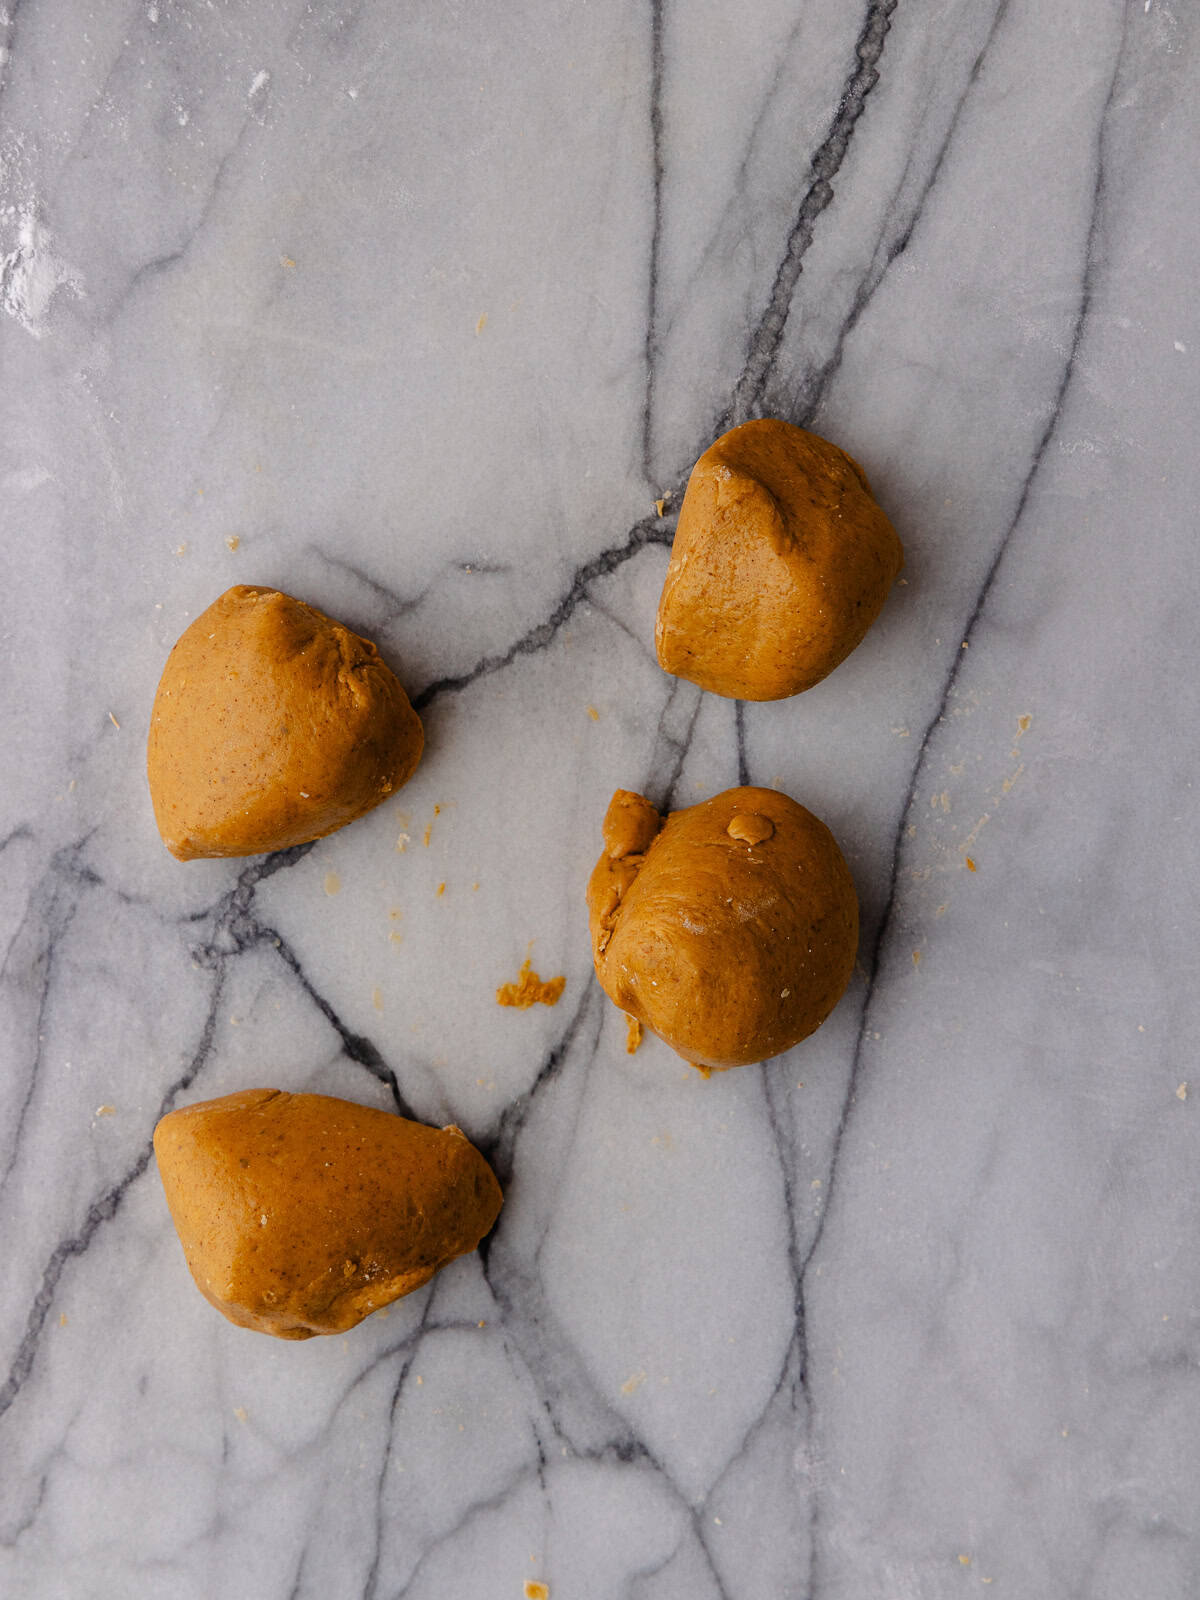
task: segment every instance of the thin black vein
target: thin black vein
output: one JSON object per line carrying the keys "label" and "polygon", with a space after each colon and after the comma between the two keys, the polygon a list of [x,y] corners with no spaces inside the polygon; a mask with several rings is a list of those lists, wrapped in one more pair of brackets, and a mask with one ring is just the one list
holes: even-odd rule
{"label": "thin black vein", "polygon": [[271,948],[291,973],[304,993],[325,1018],[336,1033],[346,1056],[369,1073],[388,1088],[398,1113],[411,1120],[421,1120],[408,1104],[400,1088],[396,1074],[371,1039],[350,1029],[332,1005],[310,980],[290,944],[273,928],[263,925],[255,925],[253,940]]}
{"label": "thin black vein", "polygon": [[[42,1282],[28,1314],[25,1331],[0,1394],[0,1416],[4,1415],[16,1399],[33,1365],[40,1337],[62,1274],[69,1262],[86,1251],[100,1227],[115,1216],[130,1188],[148,1168],[152,1153],[152,1145],[149,1140],[124,1174],[90,1205],[81,1227],[56,1245],[43,1272]],[[185,1069],[166,1091],[159,1110],[159,1118],[171,1110],[178,1095],[186,1090],[204,1066],[212,1050],[217,1014],[224,983],[223,974],[218,972],[214,980],[207,1014],[197,1049]]]}
{"label": "thin black vein", "polygon": [[663,51],[663,0],[650,0],[650,67],[649,110],[650,160],[652,188],[652,215],[647,282],[646,334],[644,343],[645,383],[642,424],[642,470],[647,483],[653,483],[653,435],[657,361],[658,353],[657,318],[659,291],[659,270],[663,215],[663,126],[662,103],[664,70]]}
{"label": "thin black vein", "polygon": [[735,724],[737,759],[737,780],[739,787],[751,784],[747,753],[745,718],[745,702],[738,699],[735,703]]}
{"label": "thin black vein", "polygon": [[717,431],[756,416],[770,372],[776,359],[805,256],[812,242],[816,220],[833,199],[832,183],[841,166],[870,91],[878,80],[878,65],[897,0],[872,0],[855,47],[856,64],[851,72],[827,136],[811,162],[813,180],[805,194],[788,237],[766,308],[750,339],[747,357],[728,411]]}
{"label": "thin black vein", "polygon": [[[887,895],[872,943],[866,970],[867,978],[848,1081],[833,1139],[824,1204],[812,1239],[800,1266],[801,1310],[796,1326],[802,1338],[800,1379],[813,1415],[804,1308],[808,1271],[821,1244],[841,1166],[846,1132],[852,1115],[877,989],[896,910],[906,826],[936,728],[943,722],[968,652],[955,648],[935,708],[923,732],[899,814],[893,838]],[[1099,120],[1094,183],[1080,291],[1071,339],[1050,411],[1016,500],[1015,509],[995,549],[963,629],[955,637],[969,645],[983,614],[1011,541],[1023,521],[1029,498],[1059,421],[1092,304],[1095,255],[1104,195],[1103,139],[1124,51],[1124,27],[1109,89]],[[816,1592],[816,1545],[817,1498],[812,1499],[812,1592]]]}
{"label": "thin black vein", "polygon": [[622,543],[605,549],[577,568],[568,589],[545,620],[530,629],[503,652],[485,655],[463,674],[444,677],[431,682],[413,698],[414,709],[421,711],[442,695],[460,692],[481,679],[509,666],[519,657],[536,654],[547,647],[586,597],[589,586],[599,578],[611,574],[649,545],[670,545],[674,534],[654,514],[636,522]]}
{"label": "thin black vein", "polygon": [[[810,374],[789,408],[789,415],[800,425],[811,425],[842,363],[847,342],[872,302],[895,261],[905,253],[942,173],[970,97],[1010,7],[1011,0],[1000,0],[985,39],[975,58],[931,168],[895,237],[885,245],[883,240],[895,218],[891,209],[884,219],[868,270],[839,326],[833,352],[815,373]],[[912,159],[911,155],[894,193],[902,194]]]}

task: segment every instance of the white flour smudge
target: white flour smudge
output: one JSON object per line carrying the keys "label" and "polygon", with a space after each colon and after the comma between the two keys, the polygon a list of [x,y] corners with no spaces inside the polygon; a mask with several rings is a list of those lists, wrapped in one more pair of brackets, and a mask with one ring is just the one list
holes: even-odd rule
{"label": "white flour smudge", "polygon": [[0,309],[15,319],[35,338],[42,338],[52,301],[61,288],[79,297],[85,292],[79,275],[55,254],[49,230],[42,224],[33,205],[24,205],[17,214],[17,235],[15,247],[0,257]]}

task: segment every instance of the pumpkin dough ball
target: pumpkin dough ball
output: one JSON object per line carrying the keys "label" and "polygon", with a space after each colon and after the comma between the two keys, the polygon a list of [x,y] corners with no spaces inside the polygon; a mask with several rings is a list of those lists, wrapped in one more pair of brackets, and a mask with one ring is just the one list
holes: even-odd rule
{"label": "pumpkin dough ball", "polygon": [[852,976],[858,940],[858,907],[851,876],[832,834],[816,817],[781,792],[741,786],[662,819],[648,800],[627,790],[615,793],[604,821],[604,848],[587,890],[594,964],[601,985],[617,1006],[655,1032],[688,1061],[705,1071],[753,1063],[781,1053],[813,1032],[832,1011]]}
{"label": "pumpkin dough ball", "polygon": [[901,542],[872,495],[864,472],[848,454],[816,435],[777,419],[748,421],[719,438],[694,465],[685,495],[655,624],[658,661],[666,671],[723,696],[758,702],[796,695],[822,680],[859,645],[904,563]]}
{"label": "pumpkin dough ball", "polygon": [[439,1130],[378,1110],[323,1095],[253,1089],[173,1111],[157,1124],[153,1144],[168,1204],[194,1281],[208,1300],[235,1324],[291,1340],[345,1331],[378,1309],[424,1285],[444,1264],[473,1249],[492,1226],[503,1202],[499,1186],[487,1162],[455,1126]]}
{"label": "pumpkin dough ball", "polygon": [[411,778],[423,749],[423,727],[405,692],[372,643],[302,602],[269,588],[238,586],[227,591],[183,632],[167,660],[153,706],[148,745],[148,778],[157,824],[167,848],[179,859],[251,855],[284,848],[325,836],[369,811]]}

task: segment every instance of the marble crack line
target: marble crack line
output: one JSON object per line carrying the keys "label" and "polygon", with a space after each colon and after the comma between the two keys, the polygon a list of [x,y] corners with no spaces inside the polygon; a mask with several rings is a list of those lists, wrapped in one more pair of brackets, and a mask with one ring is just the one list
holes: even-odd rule
{"label": "marble crack line", "polygon": [[[532,1084],[505,1107],[493,1133],[474,1141],[495,1170],[499,1182],[504,1186],[511,1180],[514,1148],[535,1100],[544,1088],[559,1075],[570,1054],[585,1018],[599,991],[594,974],[589,974],[580,1000],[557,1041],[548,1052]],[[495,1235],[494,1229],[480,1245],[481,1258],[486,1270],[488,1246]],[[598,1042],[602,1012],[597,1022],[596,1038]]]}
{"label": "marble crack line", "polygon": [[[387,1433],[375,1489],[374,1545],[370,1565],[365,1578],[362,1591],[363,1600],[376,1600],[383,1545],[383,1501],[385,1484],[392,1454],[396,1415],[407,1378],[417,1354],[421,1340],[426,1333],[433,1296],[431,1291],[427,1296],[418,1325],[406,1343],[410,1346],[401,1363],[393,1388],[388,1415]],[[296,1578],[298,1583],[303,1569],[303,1558]]]}
{"label": "marble crack line", "polygon": [[300,961],[288,942],[274,929],[264,925],[255,925],[252,941],[270,947],[295,978],[305,994],[325,1018],[338,1036],[343,1050],[349,1059],[363,1068],[388,1088],[398,1114],[410,1120],[423,1121],[408,1104],[400,1088],[396,1073],[370,1038],[354,1032],[345,1024],[336,1010],[308,978]]}
{"label": "marble crack line", "polygon": [[[978,81],[999,29],[1010,8],[1011,0],[1000,0],[986,38],[975,59],[927,178],[894,239],[885,247],[882,236],[892,218],[891,210],[886,216],[865,277],[855,294],[849,311],[839,327],[833,351],[808,384],[806,396],[791,407],[796,420],[803,427],[811,424],[843,360],[846,343],[870,305],[893,264],[907,249],[940,176],[972,91]],[[910,168],[907,163],[895,191],[895,197],[902,192]]]}
{"label": "marble crack line", "polygon": [[[148,1169],[153,1151],[152,1141],[148,1139],[140,1153],[117,1181],[92,1202],[79,1229],[56,1244],[43,1271],[42,1281],[28,1314],[25,1331],[12,1362],[7,1379],[0,1391],[0,1418],[11,1408],[32,1368],[44,1326],[60,1280],[69,1262],[85,1253],[99,1229],[116,1215],[128,1190]],[[177,1096],[189,1087],[204,1066],[212,1050],[219,1006],[224,986],[224,972],[216,972],[207,1014],[198,1046],[186,1068],[164,1094],[155,1122],[172,1109]]]}
{"label": "marble crack line", "polygon": [[[896,908],[906,826],[936,730],[941,723],[969,653],[956,648],[936,706],[920,741],[895,831],[887,896],[872,945],[856,1041],[829,1162],[826,1198],[812,1241],[802,1260],[800,1272],[801,1302],[798,1328],[805,1328],[804,1307],[808,1272],[823,1239],[854,1103],[876,992]],[[1092,298],[1092,270],[1104,190],[1103,139],[1124,51],[1124,27],[1106,100],[1099,122],[1095,179],[1078,306],[1072,336],[1054,402],[1020,490],[1011,519],[994,552],[964,628],[953,636],[970,642],[981,619],[1011,541],[1023,521],[1030,494],[1059,421],[1061,409],[1070,386]],[[809,1378],[806,1340],[800,1381],[807,1397],[811,1430],[815,1409]],[[817,1504],[814,1497],[811,1547],[815,1561]],[[815,1591],[817,1580],[814,1572],[809,1586]]]}
{"label": "marble crack line", "polygon": [[533,655],[547,648],[586,596],[589,586],[596,580],[617,570],[649,545],[670,545],[674,533],[656,516],[648,516],[635,523],[623,543],[605,549],[576,569],[567,592],[556,604],[547,618],[528,630],[503,652],[484,656],[464,674],[444,677],[431,682],[411,700],[414,707],[419,713],[441,695],[460,692],[482,679],[508,667],[521,656]]}
{"label": "marble crack line", "polygon": [[840,169],[868,97],[879,76],[877,69],[898,0],[872,0],[855,46],[855,60],[829,131],[811,161],[812,178],[789,234],[768,302],[750,341],[746,362],[733,394],[731,406],[717,427],[718,433],[753,416],[761,404],[766,384],[776,359],[805,256],[813,240],[816,221],[833,199],[832,183]]}
{"label": "marble crack line", "polygon": [[662,101],[664,73],[663,40],[663,0],[650,0],[650,57],[649,124],[652,189],[652,222],[647,279],[647,311],[644,347],[645,379],[641,441],[643,474],[648,484],[652,483],[652,454],[658,344],[657,322],[659,291],[659,269],[662,240],[664,163]]}

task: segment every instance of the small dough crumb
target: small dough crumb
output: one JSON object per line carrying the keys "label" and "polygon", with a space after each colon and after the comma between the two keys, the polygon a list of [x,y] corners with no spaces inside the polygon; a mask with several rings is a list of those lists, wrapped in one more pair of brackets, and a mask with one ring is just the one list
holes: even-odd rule
{"label": "small dough crumb", "polygon": [[236,552],[240,545],[240,537],[235,535],[227,537],[225,542],[230,552]]}
{"label": "small dough crumb", "polygon": [[589,704],[587,708],[587,712],[590,719],[596,722],[598,722],[600,718],[600,713],[594,706]]}
{"label": "small dough crumb", "polygon": [[537,1003],[554,1006],[561,996],[565,987],[565,974],[543,982],[537,973],[532,971],[530,958],[526,958],[520,969],[517,982],[501,985],[496,992],[496,1000],[500,1006],[526,1009]]}
{"label": "small dough crumb", "polygon": [[643,1036],[643,1024],[635,1017],[626,1013],[627,1035],[626,1049],[629,1054],[635,1053],[641,1044]]}
{"label": "small dough crumb", "polygon": [[968,870],[973,873],[977,871],[976,863],[972,857],[968,856],[965,859],[965,864]]}
{"label": "small dough crumb", "polygon": [[372,1004],[374,1009],[378,1012],[382,1012],[384,1008],[384,997],[382,991],[379,987],[374,987],[372,991]]}
{"label": "small dough crumb", "polygon": [[524,1585],[524,1594],[525,1600],[549,1600],[550,1591],[547,1585],[542,1582],[527,1580]]}
{"label": "small dough crumb", "polygon": [[1177,1098],[1181,1101],[1186,1101],[1188,1094],[1188,1083],[1185,1081],[1180,1083],[1176,1091]]}
{"label": "small dough crumb", "polygon": [[324,881],[324,890],[327,896],[331,897],[336,895],[340,892],[342,885],[339,875],[333,871],[328,871],[325,876]]}
{"label": "small dough crumb", "polygon": [[234,1416],[240,1422],[245,1423],[248,1419],[248,1413],[245,1407],[239,1406],[234,1408]]}
{"label": "small dough crumb", "polygon": [[736,813],[727,825],[726,832],[732,838],[752,846],[763,842],[772,837],[774,833],[774,826],[770,819],[762,815],[747,813]]}
{"label": "small dough crumb", "polygon": [[436,892],[437,897],[441,897],[444,896],[446,888],[446,881],[441,881],[438,886]]}
{"label": "small dough crumb", "polygon": [[98,1117],[105,1117],[114,1115],[116,1108],[112,1105],[106,1103],[98,1106],[95,1115]]}

